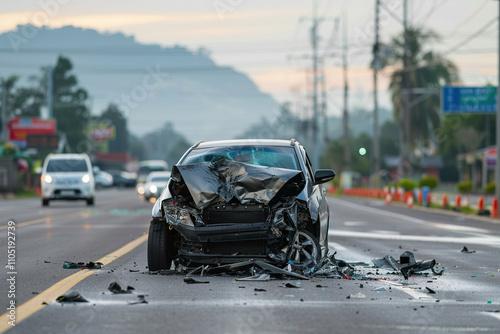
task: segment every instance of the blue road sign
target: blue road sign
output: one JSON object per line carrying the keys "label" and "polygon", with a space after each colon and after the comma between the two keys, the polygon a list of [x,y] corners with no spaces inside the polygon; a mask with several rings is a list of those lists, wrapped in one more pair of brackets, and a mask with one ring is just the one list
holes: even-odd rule
{"label": "blue road sign", "polygon": [[447,114],[460,113],[475,113],[479,114],[490,113],[496,113],[497,107],[497,87],[460,87],[447,86],[442,87],[441,102],[443,113]]}

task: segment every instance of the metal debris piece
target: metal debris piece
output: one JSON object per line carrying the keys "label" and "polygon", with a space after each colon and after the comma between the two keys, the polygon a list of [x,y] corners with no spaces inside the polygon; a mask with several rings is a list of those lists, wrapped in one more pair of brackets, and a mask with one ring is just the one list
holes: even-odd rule
{"label": "metal debris piece", "polygon": [[79,262],[77,263],[69,261],[65,261],[63,265],[64,270],[65,269],[100,269],[103,265],[103,263],[99,262],[87,262],[89,263]]}
{"label": "metal debris piece", "polygon": [[56,301],[60,303],[83,302],[89,302],[77,291],[69,291],[67,293],[56,298]]}
{"label": "metal debris piece", "polygon": [[192,279],[194,278],[189,277],[185,277],[184,280],[185,283],[190,284],[207,284],[210,282],[208,281],[199,281]]}
{"label": "metal debris piece", "polygon": [[138,296],[138,301],[132,302],[128,302],[129,305],[143,304],[147,304],[148,302],[147,300],[146,302],[145,295],[138,295],[137,298]]}
{"label": "metal debris piece", "polygon": [[236,281],[269,281],[270,279],[270,275],[268,274],[258,274],[252,276],[240,278],[235,278]]}
{"label": "metal debris piece", "polygon": [[417,262],[415,261],[413,253],[408,251],[406,251],[400,255],[400,261],[398,262],[390,255],[388,255],[383,258],[371,260],[376,267],[384,269],[392,269],[400,272],[406,280],[411,274],[427,270],[431,270],[436,275],[441,275],[445,269],[438,271],[434,268],[437,262],[434,259]]}
{"label": "metal debris piece", "polygon": [[125,291],[117,282],[113,282],[108,286],[108,290],[112,292],[114,294],[128,294],[132,293],[133,290],[136,290],[131,286],[127,286],[127,288]]}
{"label": "metal debris piece", "polygon": [[477,251],[473,250],[470,250],[465,246],[464,245],[460,252],[465,253],[472,254],[470,253],[474,253]]}
{"label": "metal debris piece", "polygon": [[367,297],[363,294],[361,293],[357,293],[353,295],[350,295],[349,298],[351,299],[364,299]]}

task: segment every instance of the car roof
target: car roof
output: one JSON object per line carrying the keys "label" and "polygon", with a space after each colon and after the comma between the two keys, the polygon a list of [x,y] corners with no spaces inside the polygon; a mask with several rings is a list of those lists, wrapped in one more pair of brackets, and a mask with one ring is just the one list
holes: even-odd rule
{"label": "car roof", "polygon": [[231,140],[209,141],[202,141],[195,144],[192,148],[207,148],[214,147],[237,146],[249,145],[260,146],[287,146],[289,147],[299,143],[295,139],[289,140],[265,139],[237,139],[235,140]]}
{"label": "car roof", "polygon": [[158,171],[156,172],[152,172],[148,174],[148,180],[153,178],[154,177],[170,177],[171,173],[170,171]]}
{"label": "car roof", "polygon": [[46,157],[52,159],[84,159],[88,158],[88,155],[84,154],[79,154],[71,153],[63,154],[57,153],[59,154],[50,154]]}

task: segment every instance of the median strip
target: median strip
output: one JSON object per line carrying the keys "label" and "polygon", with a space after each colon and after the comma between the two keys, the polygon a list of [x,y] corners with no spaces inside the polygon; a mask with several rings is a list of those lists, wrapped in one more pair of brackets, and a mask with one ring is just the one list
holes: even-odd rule
{"label": "median strip", "polygon": [[[84,269],[58,282],[39,294],[15,309],[15,323],[16,325],[41,309],[49,303],[72,288],[78,283],[93,274],[94,270]],[[95,261],[103,263],[103,266],[107,265],[124,255],[128,253],[146,241],[148,236],[145,234],[140,237],[132,241],[115,251]],[[1,316],[2,322],[0,322],[0,333],[3,333],[14,326],[8,323],[10,319],[11,312],[7,312]]]}

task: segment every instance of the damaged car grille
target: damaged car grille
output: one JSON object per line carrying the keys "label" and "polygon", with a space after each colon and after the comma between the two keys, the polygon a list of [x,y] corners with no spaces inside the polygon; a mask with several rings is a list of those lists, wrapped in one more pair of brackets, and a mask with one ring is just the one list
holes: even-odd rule
{"label": "damaged car grille", "polygon": [[239,224],[265,222],[269,220],[269,210],[268,206],[262,205],[224,205],[214,205],[203,210],[203,221],[207,224]]}

